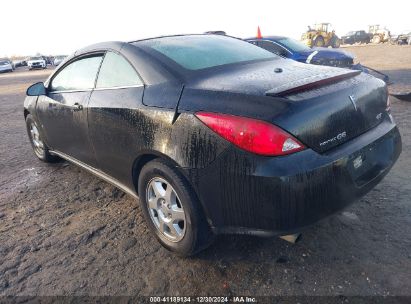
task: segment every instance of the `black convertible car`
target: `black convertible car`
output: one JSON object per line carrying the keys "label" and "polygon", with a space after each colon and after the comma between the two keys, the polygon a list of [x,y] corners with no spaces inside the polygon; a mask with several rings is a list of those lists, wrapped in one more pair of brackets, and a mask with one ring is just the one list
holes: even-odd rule
{"label": "black convertible car", "polygon": [[386,86],[382,81],[361,72],[330,67],[309,65],[282,58],[247,42],[221,35],[182,35],[155,38],[126,43],[112,42],[97,44],[78,51],[63,62],[45,83],[38,83],[28,88],[23,110],[28,132],[35,153],[42,161],[54,161],[61,157],[78,165],[117,186],[134,197],[139,197],[142,209],[149,226],[163,246],[182,255],[190,255],[207,246],[215,233],[242,233],[260,235],[283,235],[293,233],[341,209],[370,190],[385,176],[399,156],[401,149],[401,137],[391,115]]}

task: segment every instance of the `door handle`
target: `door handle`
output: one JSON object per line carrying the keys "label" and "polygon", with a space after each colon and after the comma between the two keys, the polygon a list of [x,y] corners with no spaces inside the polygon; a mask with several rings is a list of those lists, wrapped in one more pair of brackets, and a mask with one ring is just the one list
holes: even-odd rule
{"label": "door handle", "polygon": [[72,110],[76,111],[79,111],[83,109],[83,106],[80,104],[76,102],[74,105],[75,109]]}
{"label": "door handle", "polygon": [[67,105],[65,106],[73,110],[74,111],[78,111],[83,110],[83,106],[77,102],[75,103],[73,104],[75,105],[70,106],[72,105]]}

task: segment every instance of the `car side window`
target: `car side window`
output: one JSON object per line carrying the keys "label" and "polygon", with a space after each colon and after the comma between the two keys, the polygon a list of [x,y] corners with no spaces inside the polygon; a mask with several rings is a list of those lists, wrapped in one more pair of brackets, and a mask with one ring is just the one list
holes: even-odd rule
{"label": "car side window", "polygon": [[115,53],[111,52],[107,52],[104,58],[98,77],[96,88],[109,88],[122,87],[142,85],[143,84],[139,76],[135,70],[125,58]]}
{"label": "car side window", "polygon": [[286,56],[287,54],[286,50],[282,47],[270,41],[260,41],[259,46],[263,48],[272,53],[282,56]]}
{"label": "car side window", "polygon": [[65,67],[53,78],[49,87],[50,92],[51,91],[84,90],[89,89],[93,89],[98,70],[100,66],[102,58],[102,54],[97,56],[87,57],[75,61],[71,63]]}

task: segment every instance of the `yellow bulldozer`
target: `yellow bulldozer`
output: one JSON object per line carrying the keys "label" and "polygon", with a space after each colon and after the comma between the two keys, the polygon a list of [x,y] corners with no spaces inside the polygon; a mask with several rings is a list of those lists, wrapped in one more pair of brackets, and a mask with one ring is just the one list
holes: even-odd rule
{"label": "yellow bulldozer", "polygon": [[308,30],[302,35],[301,40],[310,47],[327,47],[332,46],[330,47],[336,48],[340,47],[341,41],[339,37],[335,33],[335,31],[330,23],[319,23],[312,26],[308,26]]}

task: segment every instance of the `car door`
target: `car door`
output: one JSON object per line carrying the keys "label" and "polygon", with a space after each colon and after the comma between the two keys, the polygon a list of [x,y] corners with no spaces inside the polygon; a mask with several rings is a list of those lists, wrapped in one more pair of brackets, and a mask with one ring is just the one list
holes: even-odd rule
{"label": "car door", "polygon": [[87,108],[91,92],[94,87],[98,70],[101,64],[103,54],[89,54],[76,59],[70,62],[59,71],[50,81],[47,88],[47,95],[39,97],[37,104],[37,115],[41,124],[46,137],[47,143],[51,149],[65,154],[89,165],[93,166],[97,165],[88,135]]}
{"label": "car door", "polygon": [[90,138],[93,145],[99,169],[119,181],[125,184],[131,179],[131,170],[134,159],[146,138],[142,135],[144,132],[143,118],[140,110],[143,106],[142,101],[144,89],[143,82],[137,72],[127,59],[118,53],[108,51],[105,56],[97,79],[96,86],[91,95],[88,110],[89,128]]}

